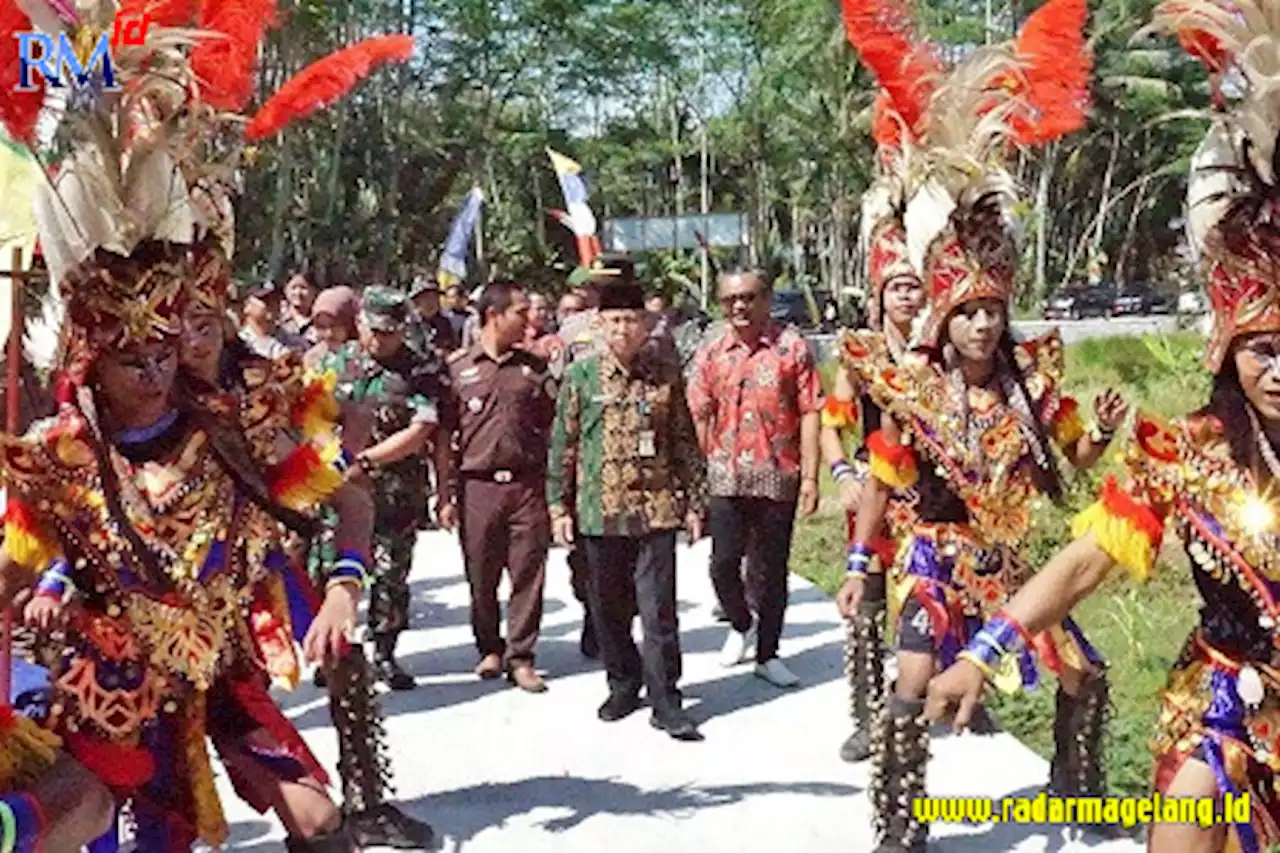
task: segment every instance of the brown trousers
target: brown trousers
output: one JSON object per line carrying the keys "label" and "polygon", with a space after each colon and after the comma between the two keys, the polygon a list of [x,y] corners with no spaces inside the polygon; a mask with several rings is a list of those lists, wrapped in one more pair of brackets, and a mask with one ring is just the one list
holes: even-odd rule
{"label": "brown trousers", "polygon": [[[471,592],[470,619],[477,647],[481,656],[505,653],[506,664],[532,663],[542,617],[546,559],[550,542],[550,523],[546,506],[543,482],[539,477],[505,484],[463,476],[460,512],[460,532],[466,572]],[[500,631],[500,613],[497,592],[504,568],[510,573],[512,589],[507,611],[508,637],[504,644]]]}

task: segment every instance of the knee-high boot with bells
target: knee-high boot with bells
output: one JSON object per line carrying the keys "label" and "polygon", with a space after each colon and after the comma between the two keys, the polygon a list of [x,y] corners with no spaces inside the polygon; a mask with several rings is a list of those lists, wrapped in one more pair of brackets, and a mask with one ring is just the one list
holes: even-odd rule
{"label": "knee-high boot with bells", "polygon": [[1062,688],[1058,689],[1054,728],[1055,752],[1051,763],[1049,789],[1052,793],[1068,796],[1104,796],[1106,792],[1106,776],[1104,743],[1106,727],[1110,712],[1109,683],[1104,672],[1085,679],[1077,696],[1069,696]]}
{"label": "knee-high boot with bells", "polygon": [[860,601],[857,614],[846,622],[846,637],[844,657],[845,675],[849,689],[850,707],[853,731],[840,747],[840,757],[846,762],[861,762],[871,755],[872,730],[879,717],[884,698],[883,663],[882,658],[885,600],[881,599]]}
{"label": "knee-high boot with bells", "polygon": [[906,700],[890,695],[876,728],[872,746],[873,765],[869,790],[872,800],[874,830],[878,841],[875,853],[925,853],[929,828],[915,817],[913,802],[926,794],[926,774],[929,752],[929,727],[924,717],[924,700]]}
{"label": "knee-high boot with bells", "polygon": [[351,837],[359,847],[385,846],[405,850],[426,850],[434,843],[434,832],[430,826],[405,814],[386,799],[392,791],[391,782],[392,775],[381,711],[375,692],[371,670],[361,646],[352,646],[348,653],[332,671],[330,681],[330,710],[339,738],[339,773],[343,786],[345,822]]}

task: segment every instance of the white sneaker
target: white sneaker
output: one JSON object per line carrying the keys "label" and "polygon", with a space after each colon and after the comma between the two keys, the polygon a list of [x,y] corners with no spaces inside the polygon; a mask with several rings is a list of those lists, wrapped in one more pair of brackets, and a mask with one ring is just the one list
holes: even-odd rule
{"label": "white sneaker", "polygon": [[779,659],[775,658],[764,663],[756,665],[754,672],[756,676],[778,687],[785,688],[797,687],[800,683],[800,679],[793,673]]}
{"label": "white sneaker", "polygon": [[754,654],[757,635],[757,627],[754,623],[746,632],[737,632],[731,628],[721,654],[721,665],[726,668],[734,667],[748,660]]}

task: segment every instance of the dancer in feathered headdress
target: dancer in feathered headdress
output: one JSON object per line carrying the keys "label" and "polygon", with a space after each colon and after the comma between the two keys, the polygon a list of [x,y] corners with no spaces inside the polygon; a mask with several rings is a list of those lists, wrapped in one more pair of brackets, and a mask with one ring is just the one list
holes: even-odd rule
{"label": "dancer in feathered headdress", "polygon": [[[263,138],[338,96],[379,61],[407,58],[413,43],[406,37],[372,40],[322,60],[285,85],[247,124],[239,114],[251,97],[262,33],[273,17],[274,0],[80,2],[74,7],[0,0],[0,51],[14,52],[14,33],[38,27],[91,44],[116,21],[147,13],[152,25],[143,45],[118,45],[112,57],[120,91],[104,91],[90,80],[74,93],[59,130],[66,155],[36,198],[36,216],[49,276],[65,303],[59,413],[20,437],[3,437],[3,479],[8,491],[3,571],[41,572],[36,612],[75,599],[49,724],[63,735],[68,750],[132,806],[140,850],[185,851],[198,839],[217,846],[227,837],[205,740],[212,738],[241,795],[259,809],[273,808],[292,831],[289,850],[348,853],[353,833],[320,785],[326,775],[265,690],[269,681],[297,682],[296,637],[313,660],[341,655],[364,581],[368,549],[367,519],[345,516],[340,534],[352,553],[331,575],[322,600],[290,570],[282,548],[291,531],[312,534],[315,509],[345,490],[346,461],[326,405],[300,380],[301,371],[272,368],[239,399],[197,393],[180,380],[179,343],[188,304],[217,297],[228,277],[237,155],[244,140]],[[0,118],[13,138],[29,141],[42,103],[6,86],[0,94]],[[6,54],[0,68],[13,73],[16,56]]]}
{"label": "dancer in feathered headdress", "polygon": [[[1074,400],[1061,396],[1062,346],[1056,335],[1016,345],[1007,329],[1017,262],[1012,206],[1020,191],[1004,163],[1012,150],[1050,141],[1084,124],[1091,63],[1082,37],[1088,11],[1083,0],[1050,0],[1029,19],[1015,43],[979,48],[945,73],[924,70],[913,89],[926,92],[917,127],[921,139],[904,219],[907,255],[929,294],[929,310],[918,355],[894,360],[883,337],[862,332],[845,335],[844,364],[884,413],[880,429],[867,438],[871,476],[861,501],[839,605],[846,618],[855,614],[871,585],[875,535],[895,490],[916,489],[915,519],[888,577],[889,612],[898,629],[898,679],[874,734],[872,792],[881,851],[923,850],[927,832],[912,811],[913,800],[924,795],[929,734],[921,719],[925,686],[936,665],[949,665],[984,618],[994,613],[1023,580],[1033,497],[1062,495],[1053,444],[1077,467],[1088,467],[1098,460],[1124,413],[1123,401],[1109,392],[1096,402],[1102,434],[1085,436]],[[1068,619],[1043,637],[1037,653],[1008,658],[1000,681],[1008,690],[1037,683],[1036,657],[1072,688],[1060,688],[1056,746],[1050,786],[1064,794],[1101,794],[1100,742],[1106,691],[1103,664]]]}
{"label": "dancer in feathered headdress", "polygon": [[1115,565],[1123,565],[1139,581],[1153,573],[1166,524],[1171,523],[1185,546],[1202,603],[1200,618],[1170,674],[1157,729],[1155,789],[1168,795],[1208,800],[1230,795],[1245,809],[1214,826],[1156,822],[1150,827],[1149,849],[1265,851],[1280,843],[1280,797],[1276,794],[1280,757],[1280,682],[1273,667],[1280,634],[1277,488],[1280,484],[1280,240],[1277,143],[1280,138],[1280,96],[1275,87],[1280,41],[1280,3],[1275,0],[1166,0],[1155,7],[1153,28],[1175,35],[1216,77],[1230,70],[1237,101],[1218,117],[1192,160],[1188,189],[1189,237],[1207,281],[1215,326],[1204,359],[1215,378],[1207,406],[1171,424],[1141,412],[1125,452],[1126,477],[1108,479],[1097,502],[1075,521],[1076,540],[1052,559],[1007,606],[1005,621],[986,625],[957,664],[930,687],[934,715],[958,702],[963,712],[979,697],[993,658],[986,646],[995,636],[1021,642],[1006,626],[1018,625],[1031,636],[1057,621],[1100,584]]}
{"label": "dancer in feathered headdress", "polygon": [[[861,228],[869,281],[867,311],[871,330],[882,334],[890,356],[898,362],[909,353],[914,323],[926,300],[920,277],[908,258],[906,232],[902,219],[906,203],[913,191],[911,167],[928,103],[929,76],[941,68],[928,45],[917,40],[906,7],[865,0],[848,0],[843,5],[847,35],[862,59],[875,74],[880,87],[874,106],[872,132],[877,146],[875,179],[863,198]],[[869,577],[865,596],[846,623],[845,668],[853,730],[839,750],[844,761],[857,762],[870,757],[871,731],[883,700],[882,641],[885,606],[884,574],[878,571]],[[849,544],[853,546],[857,507],[869,472],[868,451],[864,441],[850,460],[846,459],[845,434],[860,428],[863,439],[879,429],[880,411],[847,370],[840,369],[822,412],[822,447],[846,509]],[[871,544],[881,566],[891,565],[896,548],[894,532],[910,521],[913,495],[908,491],[895,497],[888,513],[891,522],[878,531]],[[870,556],[851,550],[849,559],[859,561]]]}

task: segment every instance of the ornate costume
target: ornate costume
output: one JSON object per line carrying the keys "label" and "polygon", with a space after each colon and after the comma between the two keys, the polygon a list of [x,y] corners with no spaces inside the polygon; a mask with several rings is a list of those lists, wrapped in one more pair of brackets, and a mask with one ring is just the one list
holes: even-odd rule
{"label": "ornate costume", "polygon": [[1233,65],[1241,100],[1215,122],[1193,159],[1188,189],[1188,233],[1207,280],[1215,323],[1204,361],[1216,376],[1214,395],[1207,408],[1172,423],[1139,412],[1125,455],[1126,474],[1107,481],[1097,502],[1075,520],[1075,535],[1092,534],[1098,546],[1141,581],[1153,572],[1165,527],[1170,523],[1185,546],[1202,603],[1199,622],[1171,671],[1153,746],[1157,756],[1155,789],[1165,792],[1186,759],[1199,759],[1212,769],[1218,793],[1251,793],[1251,823],[1228,824],[1226,849],[1258,853],[1280,842],[1280,803],[1276,791],[1280,759],[1280,675],[1275,668],[1280,644],[1275,484],[1280,480],[1280,461],[1238,382],[1232,347],[1251,334],[1280,332],[1276,265],[1278,229],[1269,209],[1280,195],[1273,158],[1280,122],[1269,58],[1280,46],[1276,3],[1247,0],[1227,6],[1195,0],[1167,0],[1155,8],[1153,27],[1174,35],[1217,75]]}
{"label": "ornate costume", "polygon": [[[96,370],[101,354],[164,343],[155,358],[138,356],[137,372],[159,371],[175,349],[187,305],[226,285],[232,227],[231,188],[240,137],[263,139],[341,92],[375,63],[409,55],[411,39],[371,40],[322,60],[285,84],[241,130],[238,114],[252,94],[258,44],[269,15],[227,21],[208,3],[195,21],[191,6],[153,9],[146,45],[118,48],[112,57],[120,92],[80,90],[63,125],[71,152],[38,191],[35,212],[51,280],[66,304],[58,413],[18,437],[0,437],[8,502],[4,548],[9,559],[42,576],[42,592],[78,598],[61,660],[52,673],[54,696],[48,719],[73,755],[131,805],[141,850],[186,851],[198,839],[215,846],[226,841],[227,828],[214,786],[206,739],[212,739],[227,763],[238,793],[259,810],[269,805],[235,768],[247,765],[276,779],[326,779],[323,770],[266,692],[271,681],[292,686],[300,673],[296,645],[317,609],[314,591],[281,550],[289,531],[311,535],[315,510],[345,479],[345,459],[332,428],[337,406],[324,390],[306,382],[297,363],[264,364],[242,373],[239,393],[175,386],[167,415],[147,428],[122,428],[110,417]],[[117,4],[99,1],[40,17],[39,26],[90,38],[111,27]],[[7,91],[0,113],[12,137],[29,141],[40,106],[23,113],[20,95]],[[291,851],[348,851],[348,832],[341,828],[305,839],[289,838]],[[364,568],[356,563],[333,575],[330,584],[364,584]],[[25,14],[13,9],[2,42],[34,27]]]}
{"label": "ornate costume", "polygon": [[[897,330],[883,328],[883,299],[887,287],[904,280],[920,282],[919,274],[909,261],[903,216],[911,182],[910,165],[911,146],[917,143],[924,106],[917,92],[900,84],[934,65],[926,53],[900,53],[892,40],[906,37],[910,23],[904,19],[880,27],[866,26],[866,11],[855,4],[847,6],[847,37],[880,78],[882,87],[875,106],[873,133],[877,146],[879,175],[863,198],[862,225],[870,288],[867,303],[869,326],[873,332],[893,336]],[[882,708],[884,689],[882,660],[885,600],[883,567],[892,566],[902,532],[911,526],[917,494],[908,488],[890,500],[887,522],[869,543],[882,570],[870,575],[856,615],[847,621],[844,663],[854,730],[841,747],[841,757],[848,761],[864,761],[871,753],[871,730]],[[833,393],[825,399],[821,425],[842,432],[861,426],[862,442],[850,463],[842,459],[832,463],[832,475],[839,482],[850,478],[861,488],[870,473],[866,438],[879,429],[881,411],[868,393],[846,400]],[[888,352],[896,362],[906,354],[908,341],[887,337]],[[856,512],[847,512],[848,545],[854,548]],[[887,8],[879,11],[888,15],[896,10]]]}
{"label": "ornate costume", "polygon": [[[920,138],[919,165],[903,218],[907,259],[926,285],[930,305],[920,351],[895,360],[882,334],[846,333],[842,350],[844,366],[901,431],[896,443],[879,430],[867,437],[870,475],[895,490],[916,489],[915,520],[888,576],[889,616],[896,623],[901,651],[929,654],[945,666],[953,661],[972,632],[1022,584],[1027,572],[1022,552],[1029,530],[1032,501],[1056,480],[1050,444],[1073,445],[1083,434],[1075,401],[1061,395],[1062,351],[1057,334],[997,349],[996,386],[970,388],[961,371],[961,358],[944,338],[945,325],[956,309],[977,300],[993,300],[1007,307],[1013,296],[1016,251],[1009,209],[1018,191],[1001,159],[1013,145],[1039,145],[1083,124],[1090,64],[1082,41],[1087,7],[1079,0],[1051,0],[1029,19],[1015,44],[979,48],[944,75],[929,47],[912,42],[908,14],[895,5],[845,0],[846,22],[865,60],[893,67],[880,81],[902,120],[900,127]],[[912,814],[911,801],[924,794],[929,735],[923,720],[923,702],[893,695],[874,732],[872,794],[881,851],[924,850],[926,831]],[[1103,664],[1070,621],[1043,638],[1039,660],[1056,673],[1065,664],[1083,672]],[[1099,794],[1069,772],[1086,759],[1061,724],[1052,785],[1065,794]],[[885,218],[871,252],[886,271],[903,265],[897,223]],[[1029,650],[1000,679],[1006,689],[1037,683],[1036,662]],[[855,543],[850,552],[850,572],[865,573],[872,551],[869,543]]]}

